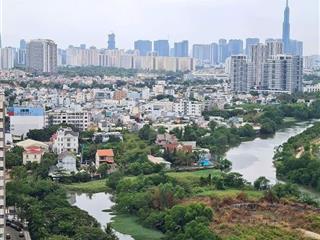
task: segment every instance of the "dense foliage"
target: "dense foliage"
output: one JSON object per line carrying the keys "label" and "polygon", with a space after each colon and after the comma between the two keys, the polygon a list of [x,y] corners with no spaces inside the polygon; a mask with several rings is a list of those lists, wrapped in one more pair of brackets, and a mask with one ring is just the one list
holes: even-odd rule
{"label": "dense foliage", "polygon": [[320,135],[320,123],[316,123],[314,126],[308,129],[302,133],[296,136],[291,138],[281,147],[279,149],[275,156],[276,163],[277,173],[280,178],[289,180],[291,182],[311,187],[320,191],[320,157],[319,153]]}

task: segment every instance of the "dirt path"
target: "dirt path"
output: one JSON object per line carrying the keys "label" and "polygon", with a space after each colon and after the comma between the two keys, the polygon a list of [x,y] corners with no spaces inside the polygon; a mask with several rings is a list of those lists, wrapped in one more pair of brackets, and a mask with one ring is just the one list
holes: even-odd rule
{"label": "dirt path", "polygon": [[317,240],[320,240],[320,235],[316,233],[302,229],[296,229],[299,231],[303,233],[305,237]]}

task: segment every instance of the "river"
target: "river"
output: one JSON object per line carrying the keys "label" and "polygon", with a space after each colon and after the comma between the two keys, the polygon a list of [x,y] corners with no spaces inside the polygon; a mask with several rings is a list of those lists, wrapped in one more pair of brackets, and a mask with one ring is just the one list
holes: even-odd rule
{"label": "river", "polygon": [[[276,171],[273,164],[273,158],[275,149],[287,141],[291,137],[301,133],[305,130],[313,125],[312,122],[305,122],[303,123],[298,123],[291,127],[280,130],[272,137],[265,139],[258,138],[252,141],[241,143],[239,146],[232,149],[227,152],[226,157],[228,159],[232,162],[233,166],[232,172],[240,172],[247,181],[254,182],[259,176],[264,176],[269,179],[272,183],[276,183]],[[102,228],[112,221],[112,213],[102,211],[111,209],[114,204],[111,200],[112,195],[107,193],[87,194],[84,193],[80,194],[71,194],[70,199],[72,204],[87,212],[101,224]],[[120,240],[134,240],[131,236],[122,234],[118,232],[115,232],[119,239]]]}
{"label": "river", "polygon": [[[110,210],[115,204],[111,199],[112,195],[108,193],[98,193],[94,194],[78,193],[70,193],[70,197],[69,198],[72,205],[76,206],[85,211],[91,216],[95,218],[101,225],[103,229],[107,224],[108,223],[112,222],[112,213],[108,211],[106,212],[103,210]],[[131,236],[123,234],[120,233],[115,231],[115,233],[119,239],[120,240],[134,240]]]}
{"label": "river", "polygon": [[273,136],[269,138],[265,139],[258,138],[252,141],[246,142],[241,143],[238,147],[233,148],[226,153],[226,158],[232,162],[232,171],[235,172],[241,173],[246,180],[253,183],[255,180],[261,176],[268,178],[272,184],[277,182],[276,174],[276,170],[273,164],[273,160],[275,149],[284,143],[290,138],[301,133],[305,130],[313,125],[312,122],[304,122],[302,123],[298,123],[291,127],[280,130]]}

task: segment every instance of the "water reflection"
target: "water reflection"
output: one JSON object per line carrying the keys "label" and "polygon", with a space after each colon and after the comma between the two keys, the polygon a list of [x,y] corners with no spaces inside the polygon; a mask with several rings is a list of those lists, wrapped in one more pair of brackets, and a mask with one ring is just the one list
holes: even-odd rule
{"label": "water reflection", "polygon": [[[116,204],[111,200],[112,196],[112,195],[108,193],[102,193],[90,194],[80,193],[82,194],[71,193],[70,196],[69,200],[73,205],[78,207],[83,210],[93,217],[100,223],[103,230],[105,226],[112,221],[113,216],[111,212],[104,212],[104,210],[109,210]],[[134,240],[131,236],[122,234],[118,232],[116,232],[117,237],[118,236],[119,240]]]}
{"label": "water reflection", "polygon": [[232,171],[241,173],[244,177],[244,178],[250,182],[254,182],[259,176],[264,176],[270,180],[273,184],[276,183],[276,170],[273,164],[273,158],[276,148],[277,148],[288,140],[289,138],[301,133],[308,128],[312,126],[312,123],[308,122],[309,123],[300,123],[290,128],[284,129],[278,132],[273,136],[269,138],[265,139],[258,138],[252,141],[243,143],[239,146],[228,151],[225,157],[232,162],[233,166]]}

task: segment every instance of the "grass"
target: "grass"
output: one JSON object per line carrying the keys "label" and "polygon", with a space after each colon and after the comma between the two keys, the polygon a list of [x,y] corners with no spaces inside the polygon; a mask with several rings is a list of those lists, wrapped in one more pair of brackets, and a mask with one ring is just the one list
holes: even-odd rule
{"label": "grass", "polygon": [[210,174],[213,176],[220,175],[222,171],[218,170],[208,169],[206,170],[193,171],[183,172],[168,172],[167,175],[174,178],[179,182],[189,183],[190,184],[199,182],[200,177],[208,177],[209,173]]}
{"label": "grass", "polygon": [[196,196],[207,197],[230,198],[234,198],[241,193],[245,193],[248,196],[249,200],[257,200],[263,197],[263,192],[256,191],[252,190],[243,190],[229,189],[227,190],[209,190],[197,193]]}
{"label": "grass", "polygon": [[104,179],[100,180],[97,180],[84,183],[80,183],[66,184],[64,186],[66,190],[75,192],[90,193],[95,193],[104,192],[108,190],[107,186],[106,185],[106,180]]}
{"label": "grass", "polygon": [[125,215],[118,215],[113,218],[112,227],[117,231],[121,233],[130,235],[136,240],[159,240],[164,236],[161,232],[147,228],[144,227],[137,222],[138,218],[133,216]]}

